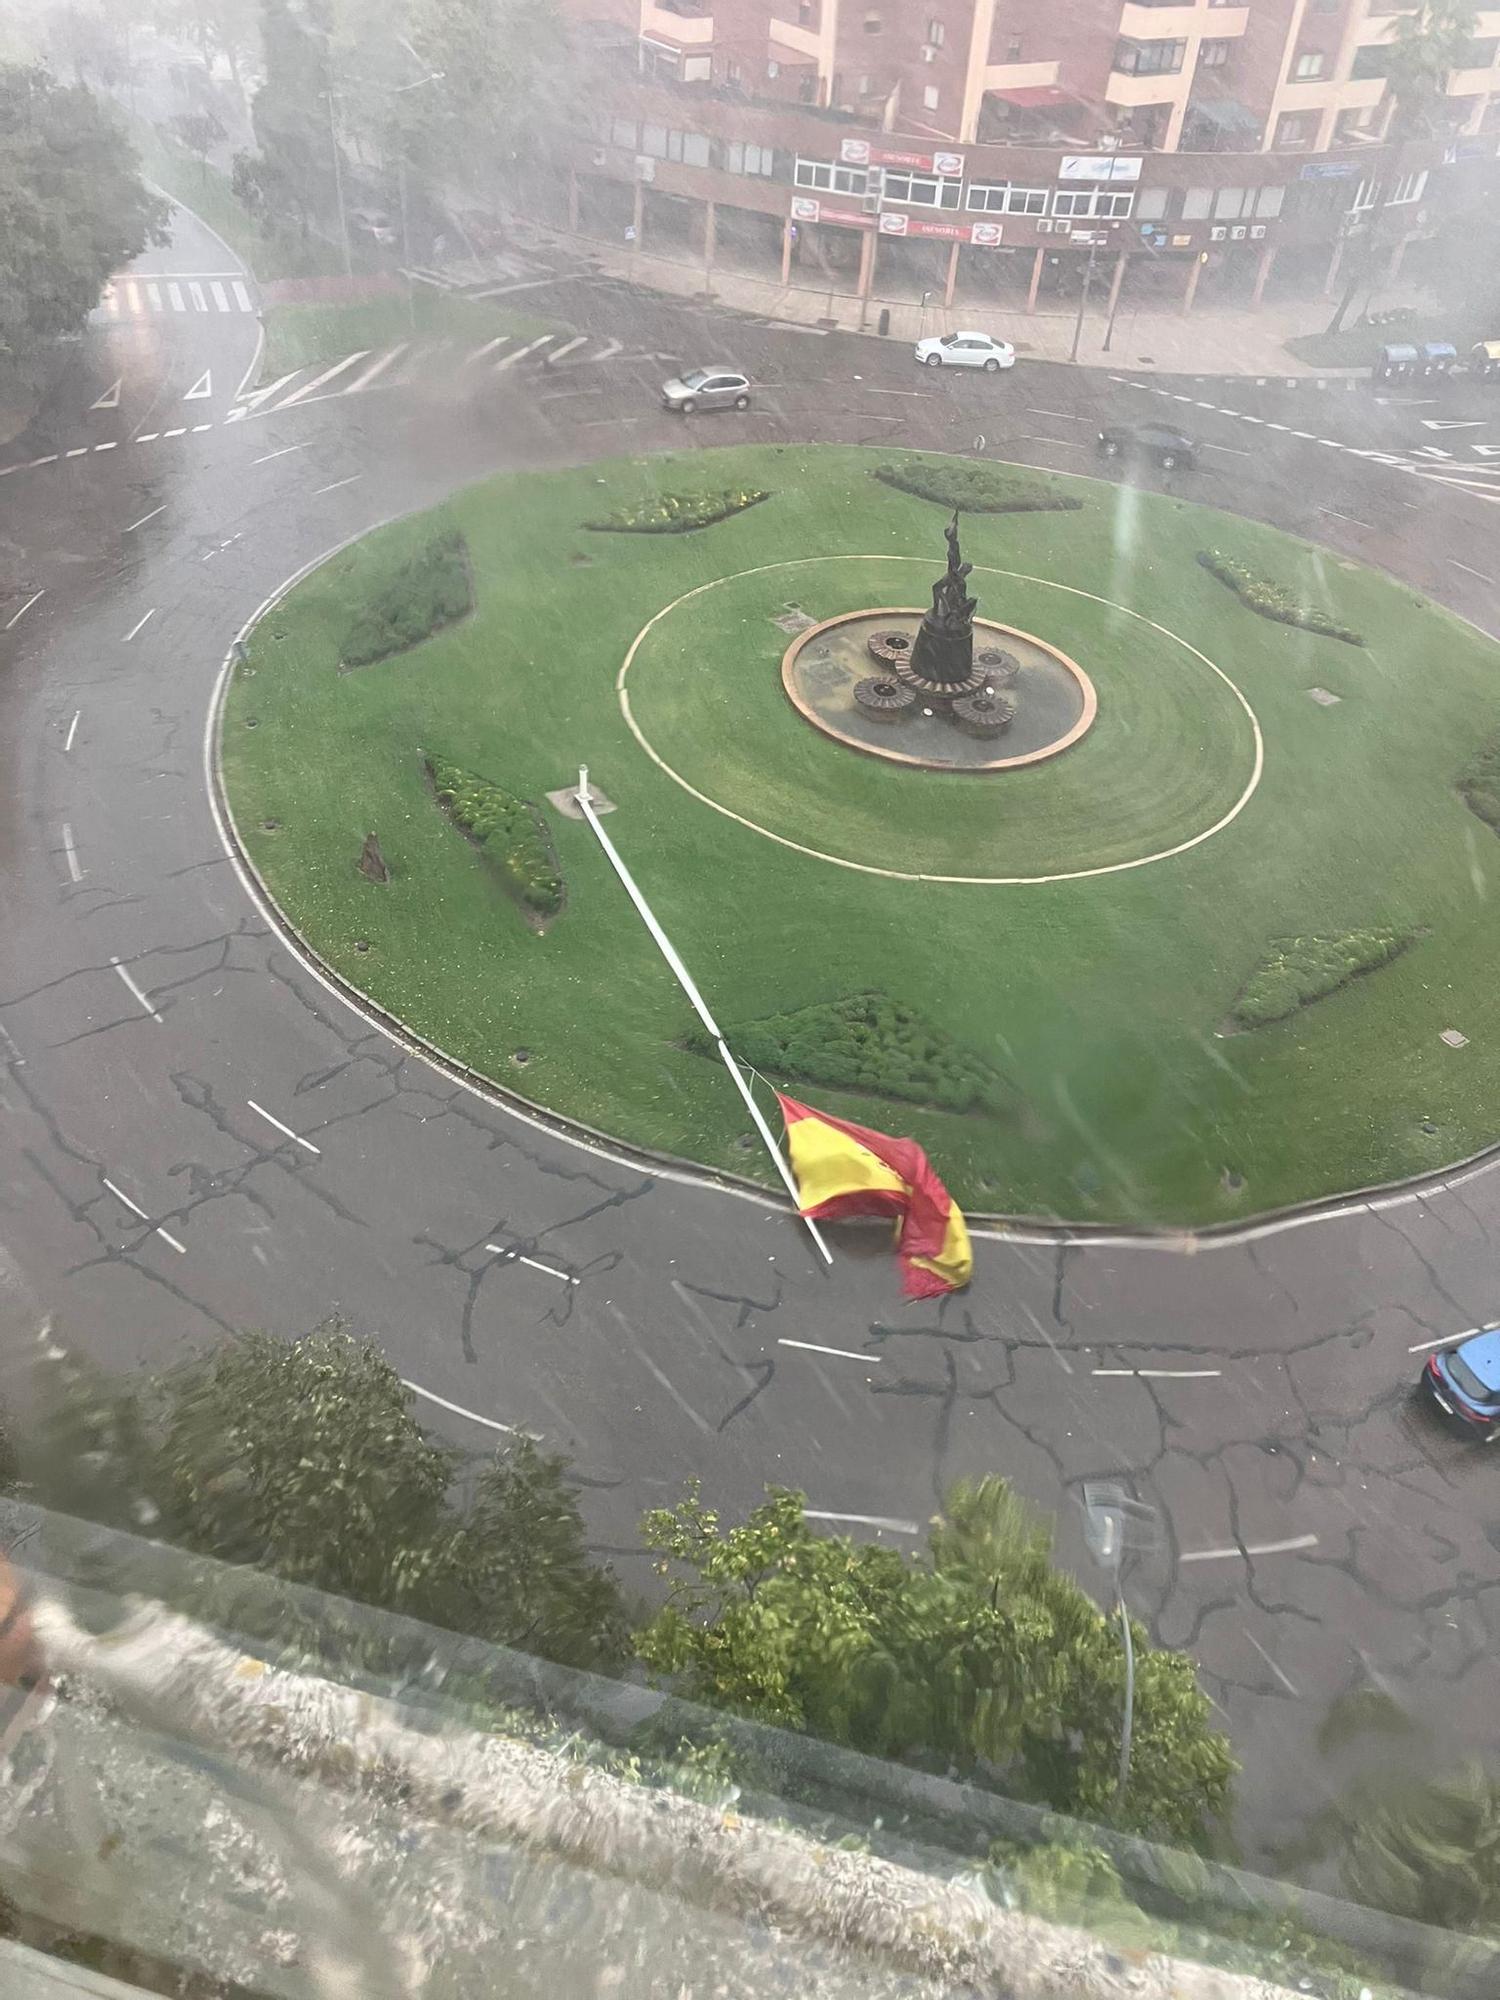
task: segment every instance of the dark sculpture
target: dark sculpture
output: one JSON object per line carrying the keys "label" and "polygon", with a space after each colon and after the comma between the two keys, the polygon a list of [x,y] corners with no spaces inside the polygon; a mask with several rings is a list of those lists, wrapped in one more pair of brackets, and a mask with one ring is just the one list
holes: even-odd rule
{"label": "dark sculpture", "polygon": [[984,683],[984,673],[974,671],[974,616],[979,604],[965,589],[975,564],[966,561],[958,543],[958,508],[954,508],[954,517],[942,531],[948,543],[948,567],[932,587],[932,610],[923,618],[912,651],[910,678],[930,700],[951,700],[962,694],[974,694]]}

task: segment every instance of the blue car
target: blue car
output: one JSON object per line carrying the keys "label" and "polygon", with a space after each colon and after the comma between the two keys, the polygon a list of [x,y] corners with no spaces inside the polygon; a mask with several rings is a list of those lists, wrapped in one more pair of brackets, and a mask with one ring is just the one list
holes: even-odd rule
{"label": "blue car", "polygon": [[1430,1355],[1422,1375],[1423,1388],[1449,1422],[1467,1434],[1489,1444],[1500,1437],[1500,1328],[1484,1328],[1464,1338],[1455,1346]]}

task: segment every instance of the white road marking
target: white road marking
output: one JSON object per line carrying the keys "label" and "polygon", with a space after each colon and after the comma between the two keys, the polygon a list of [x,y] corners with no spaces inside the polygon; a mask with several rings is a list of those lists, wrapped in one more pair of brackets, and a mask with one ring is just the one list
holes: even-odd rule
{"label": "white road marking", "polygon": [[623,350],[623,341],[612,337],[601,352],[593,358],[596,363],[612,359]]}
{"label": "white road marking", "polygon": [[525,346],[501,358],[495,365],[495,372],[501,372],[517,364],[526,357],[553,340],[556,336],[550,333],[537,337]]}
{"label": "white road marking", "polygon": [[111,955],[111,963],[127,988],[140,1005],[159,1026],[163,1024],[162,1016],[155,1009],[150,999],[135,982],[129,972],[116,956]]}
{"label": "white road marking", "polygon": [[71,879],[76,884],[82,880],[84,873],[78,861],[72,830],[68,823],[64,823],[62,829],[63,845]]}
{"label": "white road marking", "polygon": [[576,1287],[580,1280],[566,1272],[531,1258],[509,1248],[487,1242],[484,1247],[489,1251],[509,1261],[516,1261]]}
{"label": "white road marking", "polygon": [[829,1511],[804,1508],[804,1517],[808,1520],[864,1525],[909,1535],[919,1535],[921,1530],[918,1524],[897,1518],[865,1516],[861,1514]]}
{"label": "white road marking", "polygon": [[16,1068],[25,1067],[25,1060],[8,1029],[0,1022],[0,1044],[7,1052],[7,1065]]}
{"label": "white road marking", "polygon": [[206,369],[189,390],[184,395],[183,400],[199,400],[208,399],[212,394],[211,370]]}
{"label": "white road marking", "polygon": [[1203,445],[1203,449],[1225,453],[1230,455],[1247,456],[1251,455],[1246,449],[1230,447],[1210,442]]}
{"label": "white road marking", "polygon": [[162,295],[158,285],[153,282],[148,282],[146,288],[150,307],[153,312],[161,312],[163,305]]}
{"label": "white road marking", "polygon": [[155,441],[159,438],[160,433],[145,433],[137,435],[135,442],[139,443]]}
{"label": "white road marking", "polygon": [[186,434],[186,426],[167,429],[161,435],[165,438],[173,438],[182,436]]}
{"label": "white road marking", "polygon": [[200,423],[192,426],[192,434],[199,434],[209,431],[215,427],[212,423]]}
{"label": "white road marking", "polygon": [[1023,434],[1023,441],[1029,441],[1073,449],[1084,449],[1088,448],[1080,441],[1073,439],[1060,439],[1030,434]]}
{"label": "white road marking", "polygon": [[153,1223],[149,1215],[142,1209],[114,1183],[106,1177],[101,1176],[104,1186],[128,1209],[142,1220],[178,1254],[186,1254],[185,1246],[160,1226]]}
{"label": "white road marking", "polygon": [[554,365],[579,347],[587,344],[588,335],[578,335],[553,352],[548,358],[548,365]]}
{"label": "white road marking", "polygon": [[64,748],[65,754],[71,751],[75,738],[82,710],[75,712],[67,732]]}
{"label": "white road marking", "polygon": [[278,449],[252,461],[252,466],[258,466],[283,456],[300,451],[311,447],[312,439],[301,443]]}
{"label": "white road marking", "polygon": [[1095,1368],[1092,1372],[1095,1377],[1128,1377],[1144,1379],[1218,1379],[1223,1372],[1219,1369],[1167,1369],[1145,1368],[1138,1369],[1122,1368]]}
{"label": "white road marking", "polygon": [[90,448],[87,446],[81,446],[76,448],[72,448],[67,451],[65,455],[68,459],[79,457],[87,454]]}
{"label": "white road marking", "polygon": [[336,363],[292,393],[278,406],[281,410],[290,407],[303,400],[335,378],[346,369],[367,358],[372,350],[357,350]]}
{"label": "white road marking", "polygon": [[355,394],[364,389],[409,348],[410,342],[402,342],[378,358],[343,390],[345,394]]}
{"label": "white road marking", "polygon": [[108,451],[112,451],[118,447],[118,440],[113,441],[103,441],[96,444],[92,447],[95,453],[99,453]]}
{"label": "white road marking", "polygon": [[1275,1676],[1295,1699],[1299,1697],[1297,1688],[1268,1652],[1247,1629],[1244,1634],[1252,1646],[1260,1655]]}
{"label": "white road marking", "polygon": [[1410,1346],[1407,1351],[1412,1354],[1427,1352],[1433,1349],[1459,1343],[1468,1336],[1464,1334],[1451,1334]]}
{"label": "white road marking", "polygon": [[285,374],[272,383],[239,399],[242,407],[247,410],[255,407],[275,394],[293,380],[301,370],[295,369]]}
{"label": "white road marking", "polygon": [[216,309],[222,312],[230,311],[230,306],[228,298],[222,283],[218,281],[211,281],[210,290]]}
{"label": "white road marking", "polygon": [[777,1344],[787,1347],[805,1350],[838,1357],[854,1359],[868,1364],[879,1363],[880,1357],[849,1350],[788,1338],[779,1338]]}
{"label": "white road marking", "polygon": [[464,366],[468,366],[504,346],[508,345],[515,336],[503,334],[493,338],[466,355]]}
{"label": "white road marking", "polygon": [[1027,413],[1041,416],[1045,418],[1091,424],[1093,419],[1074,413],[1060,412],[1028,406]]}
{"label": "white road marking", "polygon": [[169,283],[167,287],[170,305],[174,312],[180,312],[184,310],[184,300],[180,287],[175,283]]}
{"label": "white road marking", "polygon": [[1330,508],[1319,506],[1318,511],[1333,518],[1339,519],[1349,524],[1354,525],[1368,532],[1375,532],[1374,528],[1369,524]]}
{"label": "white road marking", "polygon": [[4,629],[8,631],[18,624],[28,611],[45,593],[45,589],[39,589],[30,597],[21,606],[7,621]]}
{"label": "white road marking", "polygon": [[124,637],[124,642],[129,642],[133,640],[155,614],[155,607],[151,608]]}
{"label": "white road marking", "polygon": [[157,517],[165,511],[166,502],[129,525],[123,532],[130,533],[135,531]]}
{"label": "white road marking", "polygon": [[1339,441],[1326,438],[1319,438],[1315,440],[1330,448],[1339,449],[1344,449],[1343,444]]}
{"label": "white road marking", "polygon": [[114,383],[90,406],[91,410],[111,410],[119,407],[124,377],[116,378]]}
{"label": "white road marking", "polygon": [[1453,558],[1449,558],[1451,565],[1460,569],[1482,581],[1493,586],[1495,580],[1487,575],[1472,568],[1468,565]]}
{"label": "white road marking", "polygon": [[253,1100],[246,1100],[248,1107],[294,1142],[315,1156],[321,1156],[321,1149],[298,1134]]}
{"label": "white road marking", "polygon": [[347,486],[361,479],[363,475],[356,474],[326,485],[321,488],[315,490],[313,497],[319,497]]}
{"label": "white road marking", "polygon": [[202,312],[207,310],[207,304],[204,292],[201,284],[193,280],[188,280],[188,292],[195,310]]}
{"label": "white road marking", "polygon": [[133,281],[127,281],[125,288],[129,311],[138,314],[141,310],[141,300],[138,285]]}
{"label": "white road marking", "polygon": [[241,280],[235,279],[231,284],[236,304],[241,311],[249,312],[252,308],[251,298],[245,285]]}
{"label": "white road marking", "polygon": [[1289,427],[1282,423],[1270,420],[1265,420],[1265,427],[1279,432],[1286,433],[1289,431]]}
{"label": "white road marking", "polygon": [[1240,1557],[1249,1558],[1297,1551],[1316,1546],[1319,1539],[1314,1533],[1277,1542],[1258,1545],[1234,1545],[1226,1547],[1184,1552],[1179,1557],[1180,1562],[1185,1563]]}
{"label": "white road marking", "polygon": [[487,1417],[448,1400],[406,1378],[398,1378],[407,1389],[416,1395],[453,1413],[488,1428],[510,1435],[521,1435],[535,1438],[536,1434],[519,1430],[498,1420]]}
{"label": "white road marking", "polygon": [[1314,434],[1303,431],[1293,430],[1290,434],[1300,439],[1308,441],[1317,441]]}
{"label": "white road marking", "polygon": [[1264,426],[1267,421],[1250,413],[1236,412],[1239,420],[1257,426]]}

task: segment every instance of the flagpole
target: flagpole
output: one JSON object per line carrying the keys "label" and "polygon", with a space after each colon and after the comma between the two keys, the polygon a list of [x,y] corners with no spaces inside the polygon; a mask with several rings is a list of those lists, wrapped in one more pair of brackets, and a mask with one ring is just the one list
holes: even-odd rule
{"label": "flagpole", "polygon": [[778,1142],[704,998],[601,823],[589,799],[587,766],[581,766],[575,796],[581,811],[647,929],[709,1035],[713,1038],[716,1050],[732,1078],[812,1240],[827,1265],[832,1265],[831,1251],[812,1217],[800,1214],[800,1195],[797,1184]]}

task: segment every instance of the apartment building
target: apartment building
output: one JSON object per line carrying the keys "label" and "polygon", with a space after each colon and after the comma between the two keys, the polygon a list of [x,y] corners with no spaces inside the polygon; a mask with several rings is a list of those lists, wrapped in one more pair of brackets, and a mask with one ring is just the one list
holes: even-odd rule
{"label": "apartment building", "polygon": [[1331,291],[1351,267],[1393,284],[1412,245],[1432,236],[1443,214],[1500,195],[1500,5],[1479,15],[1467,61],[1449,77],[1442,129],[1418,141],[1391,138],[1390,39],[1406,0],[1022,0],[564,0],[581,38],[611,52],[581,114],[566,187],[566,222],[584,234],[621,232],[636,248],[732,264],[869,298],[1003,299],[1025,311],[1073,288],[1104,252],[1112,304],[1120,295],[1257,305],[1268,291]]}

